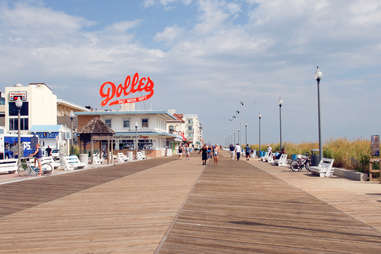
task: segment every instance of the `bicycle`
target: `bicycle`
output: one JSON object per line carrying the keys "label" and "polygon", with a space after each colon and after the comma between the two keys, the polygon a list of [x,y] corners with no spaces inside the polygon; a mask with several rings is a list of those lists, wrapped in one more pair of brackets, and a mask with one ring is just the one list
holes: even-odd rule
{"label": "bicycle", "polygon": [[[32,163],[30,159],[26,161],[26,163],[28,171],[28,175],[32,176],[36,176],[39,175],[40,171],[39,167],[35,165],[32,165],[36,163]],[[49,163],[47,163],[41,162],[42,175],[48,172],[51,175],[53,175],[54,170],[54,166]]]}
{"label": "bicycle", "polygon": [[295,160],[291,162],[290,166],[290,170],[294,172],[300,172],[305,168],[309,173],[310,171],[310,164],[311,160],[308,154],[304,155],[302,155]]}

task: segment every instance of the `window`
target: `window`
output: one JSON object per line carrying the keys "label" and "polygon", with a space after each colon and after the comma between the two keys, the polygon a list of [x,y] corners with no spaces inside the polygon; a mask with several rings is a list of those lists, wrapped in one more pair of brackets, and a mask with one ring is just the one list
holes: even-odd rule
{"label": "window", "polygon": [[[10,118],[9,121],[9,130],[18,130],[18,118]],[[28,124],[29,126],[28,118],[20,118],[20,130],[28,130],[29,128]]]}
{"label": "window", "polygon": [[148,119],[142,119],[142,128],[148,128],[149,127],[149,123]]}
{"label": "window", "polygon": [[188,124],[192,124],[193,123],[192,119],[189,119],[188,122]]}
{"label": "window", "polygon": [[105,123],[110,129],[112,125],[112,120],[111,119],[107,119],[106,118]]}
{"label": "window", "polygon": [[188,130],[191,131],[193,130],[192,126],[188,126]]}
{"label": "window", "polygon": [[175,126],[170,125],[169,128],[169,133],[173,134],[175,130],[174,127]]}
{"label": "window", "polygon": [[[9,116],[18,116],[18,109],[15,103],[16,102],[9,102]],[[20,115],[23,116],[28,116],[28,102],[23,102],[20,112]]]}
{"label": "window", "polygon": [[130,120],[123,120],[123,128],[130,128]]}

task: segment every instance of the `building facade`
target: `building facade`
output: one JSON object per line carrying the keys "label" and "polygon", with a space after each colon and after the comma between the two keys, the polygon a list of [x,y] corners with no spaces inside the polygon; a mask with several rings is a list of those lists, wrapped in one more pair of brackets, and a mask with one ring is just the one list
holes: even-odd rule
{"label": "building facade", "polygon": [[86,125],[91,120],[97,118],[101,119],[103,122],[115,132],[113,143],[113,149],[115,152],[125,152],[137,150],[145,150],[147,156],[152,158],[164,156],[171,143],[177,136],[167,132],[167,121],[177,119],[172,115],[165,111],[120,111],[103,111],[77,112],[76,114],[78,118],[78,128],[80,129]]}

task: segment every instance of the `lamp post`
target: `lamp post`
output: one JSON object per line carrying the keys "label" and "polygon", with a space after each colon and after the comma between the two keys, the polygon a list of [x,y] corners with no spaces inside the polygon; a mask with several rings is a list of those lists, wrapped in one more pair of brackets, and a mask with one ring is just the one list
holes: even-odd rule
{"label": "lamp post", "polygon": [[239,146],[240,144],[240,140],[241,142],[240,137],[240,128],[237,130],[238,134],[237,132],[238,138],[238,142],[237,142]]}
{"label": "lamp post", "polygon": [[74,145],[73,147],[74,143],[73,145],[74,140],[73,135],[73,121],[75,116],[73,111],[70,112],[71,128],[71,137],[70,154],[68,155],[73,154],[73,149]]}
{"label": "lamp post", "polygon": [[135,122],[135,138],[136,140],[135,153],[137,159],[138,145],[138,139],[137,132],[138,126],[138,122]]}
{"label": "lamp post", "polygon": [[248,144],[247,133],[247,129],[248,125],[249,124],[245,123],[245,142],[246,146]]}
{"label": "lamp post", "polygon": [[319,66],[317,66],[317,69],[315,74],[315,78],[317,82],[317,86],[318,104],[318,127],[319,145],[319,162],[322,158],[323,152],[322,148],[321,131],[321,120],[320,103],[320,81],[322,77],[322,73],[319,68]]}
{"label": "lamp post", "polygon": [[16,106],[18,110],[18,169],[20,172],[21,164],[21,127],[20,114],[23,103],[20,97],[18,97],[15,103]]}
{"label": "lamp post", "polygon": [[233,145],[235,145],[235,139],[236,141],[235,136],[235,130],[233,128]]}
{"label": "lamp post", "polygon": [[262,115],[260,112],[258,116],[259,120],[259,153],[261,150],[261,121]]}
{"label": "lamp post", "polygon": [[282,119],[281,114],[282,110],[281,110],[283,102],[283,99],[281,98],[279,98],[279,111],[280,127],[280,151],[282,151]]}

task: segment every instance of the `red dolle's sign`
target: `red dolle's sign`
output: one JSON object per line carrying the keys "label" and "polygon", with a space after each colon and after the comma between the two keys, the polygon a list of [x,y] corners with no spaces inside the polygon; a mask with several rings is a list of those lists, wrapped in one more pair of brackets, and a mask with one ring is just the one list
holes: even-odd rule
{"label": "red dolle's sign", "polygon": [[[109,106],[120,104],[141,102],[149,99],[153,96],[154,92],[154,82],[148,77],[141,77],[139,80],[139,74],[135,73],[132,79],[131,79],[130,75],[127,76],[123,85],[121,82],[117,87],[113,82],[109,81],[105,82],[101,85],[99,93],[102,98],[104,98],[101,103],[101,106],[106,106],[109,102]],[[125,97],[138,92],[142,92],[144,91],[148,93],[148,94],[139,97],[129,98],[120,98],[121,96]]]}

